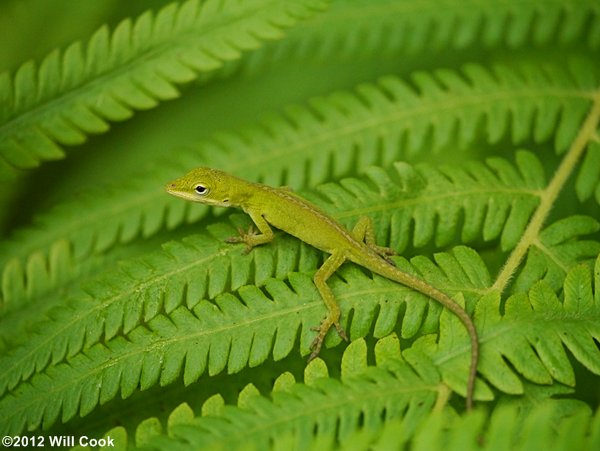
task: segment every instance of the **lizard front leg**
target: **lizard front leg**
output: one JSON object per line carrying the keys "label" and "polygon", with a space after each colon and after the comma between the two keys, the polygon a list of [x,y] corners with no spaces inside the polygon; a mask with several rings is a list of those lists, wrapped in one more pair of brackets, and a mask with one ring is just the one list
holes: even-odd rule
{"label": "lizard front leg", "polygon": [[332,291],[326,282],[331,275],[343,264],[346,259],[342,252],[336,251],[331,255],[317,271],[314,276],[314,282],[322,298],[326,305],[328,312],[318,328],[312,328],[319,333],[310,346],[312,352],[309,358],[309,362],[319,354],[324,339],[332,325],[335,327],[338,333],[344,340],[348,341],[348,338],[344,330],[339,323],[340,315],[340,310]]}
{"label": "lizard front leg", "polygon": [[246,248],[244,253],[249,253],[255,246],[267,243],[273,240],[274,235],[272,229],[262,215],[254,212],[248,212],[254,224],[258,229],[260,233],[256,233],[253,226],[250,226],[248,232],[244,232],[242,229],[238,229],[240,236],[231,237],[226,239],[226,243],[237,243],[242,242],[246,244]]}

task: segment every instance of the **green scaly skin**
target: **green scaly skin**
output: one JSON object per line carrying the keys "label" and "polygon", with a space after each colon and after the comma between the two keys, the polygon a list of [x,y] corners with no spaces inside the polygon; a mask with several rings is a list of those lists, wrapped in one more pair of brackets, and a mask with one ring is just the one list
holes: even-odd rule
{"label": "green scaly skin", "polygon": [[471,344],[471,362],[467,385],[466,402],[468,411],[472,408],[473,396],[479,352],[477,332],[471,319],[464,309],[445,294],[422,280],[395,267],[387,256],[395,254],[391,248],[377,246],[374,241],[373,225],[369,217],[362,217],[351,232],[318,208],[286,188],[276,188],[243,180],[221,171],[209,168],[198,168],[166,185],[167,192],[185,200],[223,207],[239,207],[249,215],[258,229],[258,234],[251,229],[247,232],[240,231],[240,236],[229,238],[227,242],[234,243],[245,242],[247,253],[255,246],[271,242],[274,236],[271,225],[331,255],[314,275],[314,282],[328,309],[327,315],[317,329],[318,333],[311,346],[310,360],[316,357],[329,330],[333,325],[344,340],[349,339],[339,323],[340,310],[333,293],[326,283],[329,277],[347,260],[364,267],[375,273],[416,290],[435,300],[453,312],[461,321],[469,333]]}

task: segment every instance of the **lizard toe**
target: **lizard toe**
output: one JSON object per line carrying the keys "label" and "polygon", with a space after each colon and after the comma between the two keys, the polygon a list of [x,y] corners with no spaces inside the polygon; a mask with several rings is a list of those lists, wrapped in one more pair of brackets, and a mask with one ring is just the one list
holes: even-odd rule
{"label": "lizard toe", "polygon": [[335,327],[338,334],[344,341],[348,342],[349,340],[347,334],[343,328],[339,323],[334,323]]}

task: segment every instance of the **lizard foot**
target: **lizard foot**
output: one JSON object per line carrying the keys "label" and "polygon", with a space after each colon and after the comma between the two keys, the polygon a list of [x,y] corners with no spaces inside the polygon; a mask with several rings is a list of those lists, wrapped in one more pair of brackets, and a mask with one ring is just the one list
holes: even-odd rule
{"label": "lizard foot", "polygon": [[308,363],[309,362],[315,359],[318,355],[322,346],[323,340],[322,336],[317,336],[313,341],[311,344],[310,348],[312,351],[308,359]]}
{"label": "lizard foot", "polygon": [[388,257],[391,256],[397,255],[397,252],[393,249],[389,247],[379,246],[374,244],[370,244],[369,247],[389,263],[395,267],[395,263]]}
{"label": "lizard foot", "polygon": [[226,239],[225,242],[230,243],[245,243],[246,247],[242,254],[247,254],[251,251],[254,246],[252,238],[257,235],[256,231],[253,225],[250,225],[248,231],[244,231],[241,227],[238,227],[239,236],[233,236]]}
{"label": "lizard foot", "polygon": [[344,341],[349,341],[348,337],[345,331],[338,321],[333,322],[327,316],[322,322],[319,327],[312,327],[311,330],[318,332],[318,334],[313,341],[310,346],[310,348],[312,351],[309,357],[308,362],[312,361],[313,359],[317,357],[321,349],[324,339],[332,325],[335,327],[338,334]]}

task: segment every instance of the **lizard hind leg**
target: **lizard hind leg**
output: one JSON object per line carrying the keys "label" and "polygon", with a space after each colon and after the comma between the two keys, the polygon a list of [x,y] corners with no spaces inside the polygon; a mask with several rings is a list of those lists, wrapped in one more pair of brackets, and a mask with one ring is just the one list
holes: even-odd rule
{"label": "lizard hind leg", "polygon": [[335,327],[338,333],[344,340],[349,341],[346,333],[339,322],[340,316],[340,311],[339,306],[331,289],[326,283],[328,278],[343,264],[346,259],[342,252],[334,252],[317,271],[314,276],[314,282],[328,310],[327,314],[318,327],[311,330],[317,330],[318,334],[310,346],[312,352],[308,360],[310,361],[315,358],[319,353],[325,338],[331,326]]}
{"label": "lizard hind leg", "polygon": [[352,231],[352,234],[357,241],[363,242],[372,250],[386,260],[389,264],[395,265],[395,263],[387,257],[394,255],[398,255],[394,249],[387,247],[377,245],[375,241],[374,228],[371,218],[367,216],[361,216]]}

